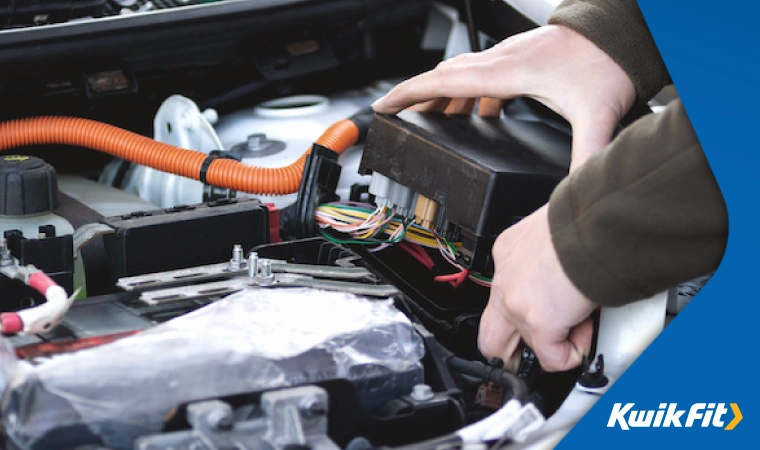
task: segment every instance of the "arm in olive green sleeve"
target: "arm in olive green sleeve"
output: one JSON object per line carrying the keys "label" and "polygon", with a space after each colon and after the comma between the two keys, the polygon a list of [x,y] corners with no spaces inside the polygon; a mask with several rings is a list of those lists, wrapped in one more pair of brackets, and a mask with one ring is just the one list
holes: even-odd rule
{"label": "arm in olive green sleeve", "polygon": [[549,202],[549,218],[553,242],[563,268],[577,288],[595,303],[603,305],[620,305],[651,296],[665,289],[715,270],[720,263],[727,241],[728,221],[725,203],[715,179],[680,101],[674,101],[661,114],[646,116],[626,129],[603,152],[589,160],[560,183]]}
{"label": "arm in olive green sleeve", "polygon": [[646,101],[650,99],[663,87],[670,83],[670,78],[664,63],[655,44],[648,27],[635,0],[565,0],[555,10],[549,20],[549,24],[559,24],[572,29],[593,42],[610,56],[630,77],[635,87],[639,100]]}

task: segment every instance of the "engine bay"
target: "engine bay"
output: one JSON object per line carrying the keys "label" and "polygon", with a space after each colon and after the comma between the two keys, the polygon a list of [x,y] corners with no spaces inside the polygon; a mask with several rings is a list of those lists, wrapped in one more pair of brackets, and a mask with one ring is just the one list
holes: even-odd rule
{"label": "engine bay", "polygon": [[0,327],[2,448],[23,450],[330,449],[546,448],[568,430],[663,328],[666,315],[681,309],[673,291],[629,307],[596,311],[593,352],[583,366],[565,373],[545,373],[532,350],[524,345],[518,361],[485,360],[477,349],[478,320],[488,300],[494,268],[489,250],[500,232],[544,204],[569,169],[571,133],[567,122],[526,98],[508,102],[498,118],[403,111],[397,116],[375,115],[369,106],[398,82],[472,46],[471,30],[482,47],[536,25],[503,2],[440,2],[383,0],[159,2],[109,0],[53,3],[17,2],[0,33],[0,61],[17,69],[3,77],[0,94],[5,101],[0,118]]}

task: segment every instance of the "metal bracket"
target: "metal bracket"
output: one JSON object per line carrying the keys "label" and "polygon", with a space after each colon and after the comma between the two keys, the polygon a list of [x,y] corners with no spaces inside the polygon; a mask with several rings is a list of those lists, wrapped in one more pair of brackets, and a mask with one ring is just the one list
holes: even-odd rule
{"label": "metal bracket", "polygon": [[[176,270],[122,278],[117,281],[117,286],[128,291],[153,289],[179,285],[189,282],[197,282],[222,278],[230,278],[248,274],[248,264],[244,261],[236,265],[227,262]],[[284,273],[304,275],[322,278],[328,278],[350,280],[374,279],[374,275],[367,269],[362,267],[344,267],[301,264],[293,264],[282,260],[266,259],[261,259],[258,264],[263,266],[265,261],[270,261],[272,273]]]}
{"label": "metal bracket", "polygon": [[140,300],[149,305],[154,305],[196,298],[227,295],[248,288],[259,287],[264,288],[287,287],[306,287],[376,297],[389,297],[400,292],[395,286],[383,284],[378,285],[365,283],[318,279],[313,277],[295,274],[279,273],[270,278],[259,276],[253,278],[246,276],[237,277],[226,280],[158,290],[146,291],[141,293]]}
{"label": "metal bracket", "polygon": [[271,259],[260,259],[256,252],[251,252],[246,260],[243,256],[243,251],[240,245],[235,245],[232,252],[232,258],[227,262],[189,268],[123,278],[117,280],[117,286],[128,291],[143,291],[139,299],[147,304],[152,305],[196,298],[227,295],[251,287],[305,287],[377,297],[387,297],[400,293],[396,287],[390,285],[372,284],[377,279],[369,270],[363,267],[351,266],[349,259],[339,260],[341,266],[297,264]]}
{"label": "metal bracket", "polygon": [[135,443],[135,450],[283,450],[292,446],[314,450],[338,450],[339,448],[327,435],[328,396],[324,389],[314,386],[300,387],[264,393],[261,398],[261,407],[265,417],[247,421],[235,422],[233,410],[229,404],[218,400],[207,401],[190,404],[187,408],[187,420],[192,425],[192,430],[165,433],[141,437]]}

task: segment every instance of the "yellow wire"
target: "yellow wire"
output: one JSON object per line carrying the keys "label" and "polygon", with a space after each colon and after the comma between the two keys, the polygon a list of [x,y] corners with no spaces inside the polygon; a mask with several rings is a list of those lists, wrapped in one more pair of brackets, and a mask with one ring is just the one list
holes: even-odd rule
{"label": "yellow wire", "polygon": [[[346,221],[345,226],[357,226],[361,221],[365,221],[373,216],[378,215],[377,211],[370,213],[349,209],[344,209],[338,205],[328,205],[319,205],[318,211],[336,221]],[[431,247],[436,247],[440,244],[436,235],[429,230],[416,227],[408,227],[405,237],[406,240]],[[388,224],[385,231],[390,235],[395,235],[403,225],[402,220],[393,218]],[[380,226],[379,224],[360,235],[355,237],[359,239],[365,239],[371,237]],[[324,218],[318,218],[318,220],[331,226],[334,226]],[[459,248],[462,243],[458,242],[453,245]],[[386,212],[384,208],[382,212]]]}

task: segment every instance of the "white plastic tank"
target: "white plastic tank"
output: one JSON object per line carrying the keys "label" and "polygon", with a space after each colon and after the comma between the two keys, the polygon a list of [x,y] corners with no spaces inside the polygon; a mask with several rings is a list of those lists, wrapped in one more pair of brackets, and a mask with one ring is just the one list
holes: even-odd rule
{"label": "white plastic tank", "polygon": [[79,176],[69,175],[59,175],[58,179],[59,191],[64,194],[85,205],[105,217],[123,215],[138,211],[146,211],[158,209],[156,205],[135,195]]}
{"label": "white plastic tank", "polygon": [[56,236],[60,236],[74,233],[74,229],[70,222],[54,213],[50,212],[46,213],[24,216],[4,216],[0,215],[0,237],[7,231],[12,230],[20,230],[25,238],[30,239],[37,239],[39,236],[39,226],[51,225],[55,227]]}

